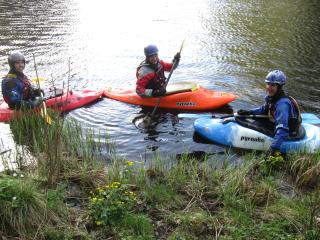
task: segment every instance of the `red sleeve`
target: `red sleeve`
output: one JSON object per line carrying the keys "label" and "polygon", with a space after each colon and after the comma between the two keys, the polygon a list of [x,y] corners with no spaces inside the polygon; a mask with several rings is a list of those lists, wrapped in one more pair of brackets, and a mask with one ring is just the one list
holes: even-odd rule
{"label": "red sleeve", "polygon": [[164,71],[171,71],[171,69],[173,65],[172,63],[168,63],[161,60],[160,62],[164,69]]}

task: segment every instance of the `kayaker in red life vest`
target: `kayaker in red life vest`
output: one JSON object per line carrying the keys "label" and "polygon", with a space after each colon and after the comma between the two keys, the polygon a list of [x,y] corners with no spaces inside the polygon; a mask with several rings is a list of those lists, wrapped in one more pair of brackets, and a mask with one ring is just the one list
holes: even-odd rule
{"label": "kayaker in red life vest", "polygon": [[267,96],[265,98],[265,104],[258,108],[250,110],[246,110],[240,109],[238,112],[239,115],[263,115],[268,114],[270,121],[274,122],[275,132],[274,139],[270,147],[270,156],[278,156],[285,157],[285,153],[280,151],[281,144],[290,136],[294,137],[294,136],[298,135],[301,122],[301,116],[300,112],[299,107],[295,99],[286,95],[282,89],[286,81],[286,76],[282,71],[278,70],[274,70],[269,72],[265,79]]}
{"label": "kayaker in red life vest", "polygon": [[[173,63],[167,63],[159,59],[158,54],[158,48],[154,45],[149,45],[144,48],[144,53],[146,58],[138,67],[136,73],[137,80],[136,85],[136,91],[139,96],[144,97],[156,97],[164,95],[166,91],[165,85],[166,79],[164,72],[166,71],[170,71],[173,66]],[[179,63],[180,59],[180,53],[177,53],[174,57],[173,61],[176,61],[175,67],[177,67]]]}
{"label": "kayaker in red life vest", "polygon": [[31,109],[40,105],[41,103],[40,92],[40,90],[32,86],[32,85],[27,77],[23,72],[25,68],[25,63],[26,63],[24,55],[20,52],[16,51],[9,54],[8,61],[10,69],[7,75],[3,78],[1,86],[4,100],[9,106],[12,109]]}

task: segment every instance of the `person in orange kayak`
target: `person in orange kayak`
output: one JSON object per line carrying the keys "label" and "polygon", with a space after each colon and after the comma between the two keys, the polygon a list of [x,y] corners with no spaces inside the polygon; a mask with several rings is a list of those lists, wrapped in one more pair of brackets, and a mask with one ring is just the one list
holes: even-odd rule
{"label": "person in orange kayak", "polygon": [[40,92],[41,90],[34,87],[32,85],[27,77],[23,72],[25,68],[26,61],[24,56],[20,51],[16,51],[9,54],[8,61],[10,69],[7,75],[3,78],[1,86],[4,100],[9,106],[12,109],[31,109],[36,107],[40,105],[42,100],[40,96]]}
{"label": "person in orange kayak", "polygon": [[178,65],[181,57],[179,52],[175,55],[172,63],[165,62],[159,59],[158,54],[158,50],[157,46],[153,45],[149,45],[144,48],[145,60],[141,62],[137,69],[136,74],[137,79],[136,86],[136,92],[139,96],[144,97],[156,97],[164,95],[166,92],[166,78],[164,72],[167,71],[171,71],[172,67],[176,68]]}

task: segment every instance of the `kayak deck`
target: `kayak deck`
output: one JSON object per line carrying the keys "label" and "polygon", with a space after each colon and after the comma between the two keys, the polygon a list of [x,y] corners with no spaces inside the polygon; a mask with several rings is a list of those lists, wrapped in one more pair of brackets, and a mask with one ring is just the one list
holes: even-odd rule
{"label": "kayak deck", "polygon": [[[161,99],[159,107],[162,108],[177,109],[186,110],[205,110],[216,109],[225,105],[231,102],[236,99],[235,95],[231,93],[222,92],[206,89],[197,84],[188,82],[181,82],[179,83],[168,84],[167,89],[166,95],[161,97]],[[159,99],[159,97],[143,98],[136,93],[134,89],[117,89],[109,88],[104,91],[104,96],[112,99],[131,104],[152,107],[156,106]]]}
{"label": "kayak deck", "polygon": [[[235,122],[224,123],[223,119],[211,118],[198,118],[194,123],[194,127],[195,131],[203,137],[213,142],[230,147],[245,149],[265,151],[268,150],[273,140],[273,137],[268,136],[262,133],[242,126]],[[320,147],[320,128],[316,126],[302,122],[302,126],[304,127],[306,133],[303,139],[297,140],[287,140],[281,144],[280,150],[284,152],[298,152],[300,151],[313,152],[317,151]]]}

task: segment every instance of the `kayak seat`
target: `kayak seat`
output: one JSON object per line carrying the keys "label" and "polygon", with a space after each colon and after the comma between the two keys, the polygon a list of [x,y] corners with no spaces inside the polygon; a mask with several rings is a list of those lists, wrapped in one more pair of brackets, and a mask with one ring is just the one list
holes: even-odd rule
{"label": "kayak seat", "polygon": [[[238,124],[244,127],[260,132],[268,136],[273,137],[274,137],[275,133],[275,124],[267,119],[247,118],[237,118],[236,116],[235,120]],[[290,141],[294,141],[299,140],[304,138],[305,134],[305,130],[301,125],[298,131],[298,135],[290,136],[285,140]]]}
{"label": "kayak seat", "polygon": [[194,91],[198,89],[199,87],[199,85],[195,83],[191,82],[180,82],[176,83],[172,83],[167,85],[166,90],[166,94],[164,95],[169,95],[178,93]]}

